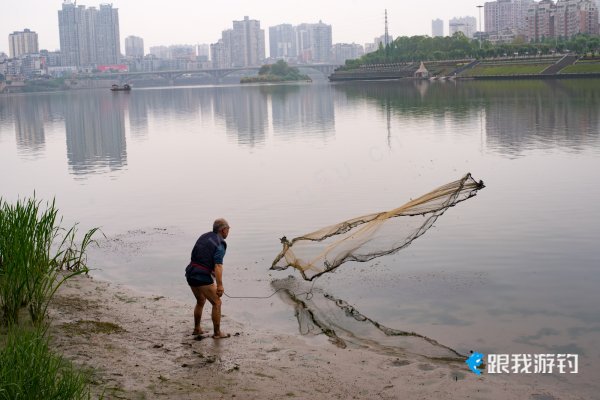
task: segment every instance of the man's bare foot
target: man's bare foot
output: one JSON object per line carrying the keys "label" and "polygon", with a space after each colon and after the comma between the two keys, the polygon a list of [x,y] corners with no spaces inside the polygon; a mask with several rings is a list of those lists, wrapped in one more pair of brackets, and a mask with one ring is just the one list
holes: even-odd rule
{"label": "man's bare foot", "polygon": [[231,335],[227,333],[228,334],[222,333],[217,333],[219,334],[215,334],[212,336],[214,339],[218,339],[229,338]]}
{"label": "man's bare foot", "polygon": [[195,328],[192,334],[193,335],[202,335],[206,333],[206,332],[201,329],[197,330]]}

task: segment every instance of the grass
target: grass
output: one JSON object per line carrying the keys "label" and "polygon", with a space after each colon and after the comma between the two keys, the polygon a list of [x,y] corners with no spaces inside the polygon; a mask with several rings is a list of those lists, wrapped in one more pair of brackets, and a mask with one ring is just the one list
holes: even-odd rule
{"label": "grass", "polygon": [[39,325],[43,323],[49,302],[61,284],[71,277],[88,271],[86,264],[85,251],[97,229],[93,229],[85,233],[79,247],[75,243],[77,228],[76,224],[68,229],[63,229],[54,201],[46,203],[44,208],[41,201],[35,200],[35,194],[33,198],[19,200],[13,205],[0,199],[0,315],[3,325],[18,324],[20,308],[27,308],[33,324]]}
{"label": "grass", "polygon": [[479,65],[471,69],[466,71],[464,75],[469,76],[506,76],[515,75],[538,74],[552,64],[544,64],[534,64],[512,65]]}
{"label": "grass", "polygon": [[48,345],[48,338],[37,329],[27,329],[13,325],[8,331],[6,339],[6,345],[0,352],[0,399],[53,399],[57,400],[70,399],[91,399],[88,382],[89,376],[85,373],[77,370],[60,356],[51,352]]}
{"label": "grass", "polygon": [[[93,242],[92,238],[97,229],[93,229],[84,234],[80,244],[76,244],[77,224],[67,229],[62,227],[54,201],[43,204],[34,197],[19,200],[13,205],[0,198],[0,322],[6,335],[0,336],[0,399],[42,399],[69,400],[90,399],[89,372],[80,372],[70,363],[49,349],[48,326],[45,322],[49,303],[62,283],[74,276],[88,271],[85,254],[87,246]],[[31,321],[23,321],[27,315],[27,310]]]}
{"label": "grass", "polygon": [[600,73],[600,62],[582,62],[580,61],[572,65],[566,67],[560,71],[561,74],[566,73]]}

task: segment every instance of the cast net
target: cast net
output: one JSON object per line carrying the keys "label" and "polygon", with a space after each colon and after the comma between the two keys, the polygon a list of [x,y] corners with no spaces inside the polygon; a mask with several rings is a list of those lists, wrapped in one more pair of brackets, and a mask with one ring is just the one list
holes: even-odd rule
{"label": "cast net", "polygon": [[420,197],[392,210],[365,215],[344,221],[295,238],[290,241],[284,236],[281,240],[283,248],[272,264],[271,270],[283,270],[290,266],[298,269],[306,280],[310,280],[336,268],[348,261],[364,262],[379,257],[397,252],[425,233],[442,214],[449,208],[476,195],[477,191],[484,187],[483,181],[475,181],[469,172],[461,179],[442,186]]}

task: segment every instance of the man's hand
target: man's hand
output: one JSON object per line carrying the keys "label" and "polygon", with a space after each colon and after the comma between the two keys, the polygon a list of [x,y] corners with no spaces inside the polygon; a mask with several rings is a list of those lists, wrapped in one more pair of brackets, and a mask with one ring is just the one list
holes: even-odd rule
{"label": "man's hand", "polygon": [[224,287],[222,285],[218,285],[217,288],[216,292],[218,296],[218,297],[222,297],[222,296],[224,293]]}

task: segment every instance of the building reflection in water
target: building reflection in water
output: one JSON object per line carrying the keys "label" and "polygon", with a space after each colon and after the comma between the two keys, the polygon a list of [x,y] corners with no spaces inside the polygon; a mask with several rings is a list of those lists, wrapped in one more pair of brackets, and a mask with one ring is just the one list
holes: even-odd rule
{"label": "building reflection in water", "polygon": [[223,123],[227,136],[241,145],[251,147],[264,144],[269,127],[269,108],[271,108],[272,125],[275,135],[288,137],[305,136],[324,137],[333,134],[335,125],[334,116],[334,91],[329,85],[270,85],[268,86],[241,86],[164,89],[138,91],[130,94],[130,100],[127,104],[132,136],[136,135],[140,136],[148,131],[148,119],[172,119],[192,121],[206,124]]}
{"label": "building reflection in water", "polygon": [[577,151],[596,143],[600,134],[600,80],[566,80],[494,81],[428,82],[374,82],[359,84],[335,85],[336,90],[345,93],[350,101],[366,99],[386,111],[391,110],[391,119],[421,118],[434,121],[435,125],[441,126],[460,121],[482,120],[487,147],[502,154],[514,156],[528,149],[551,148],[563,148]]}
{"label": "building reflection in water", "polygon": [[234,137],[240,145],[253,146],[264,143],[268,124],[268,116],[267,97],[263,95],[256,87],[245,87],[229,87],[214,91],[214,112],[216,117],[224,120],[227,134],[230,137]]}
{"label": "building reflection in water", "polygon": [[517,87],[509,95],[495,98],[493,103],[485,105],[485,128],[487,140],[487,146],[506,154],[517,155],[530,148],[551,148],[558,147],[577,151],[597,141],[600,131],[600,86],[597,82],[576,80],[549,81],[528,82],[529,86],[535,86],[535,88]]}
{"label": "building reflection in water", "polygon": [[104,170],[118,170],[126,164],[125,111],[128,100],[127,94],[112,94],[108,96],[98,95],[81,92],[73,95],[77,97],[70,100],[64,111],[67,148],[67,157],[69,165],[75,174],[82,174]]}
{"label": "building reflection in water", "polygon": [[472,126],[482,127],[482,146],[504,155],[515,156],[529,149],[560,148],[577,151],[597,144],[600,133],[600,80],[575,80],[420,82],[371,82],[340,84],[245,86],[226,86],[140,90],[128,94],[91,91],[0,97],[0,127],[2,136],[14,128],[17,146],[21,153],[36,156],[45,152],[48,131],[55,131],[63,119],[66,132],[67,158],[71,171],[76,174],[117,170],[127,164],[126,131],[134,138],[143,138],[153,129],[152,120],[169,128],[174,122],[183,123],[183,129],[224,129],[228,138],[245,147],[261,146],[266,140],[272,127],[273,138],[289,140],[321,140],[335,134],[336,109],[344,111],[356,106],[366,107],[369,113],[380,112],[387,118],[388,136],[395,126],[431,126],[435,132],[472,132]]}
{"label": "building reflection in water", "polygon": [[270,96],[271,101],[273,129],[275,135],[290,138],[313,136],[318,137],[326,137],[334,134],[335,130],[334,91],[330,85],[280,85],[261,87],[261,92]]}
{"label": "building reflection in water", "polygon": [[127,116],[129,121],[130,133],[133,138],[144,138],[147,136],[148,128],[148,106],[144,96],[141,96],[137,93],[129,93],[130,98],[127,104]]}
{"label": "building reflection in water", "polygon": [[31,98],[23,96],[18,96],[13,100],[16,141],[17,149],[34,157],[44,150],[45,146],[45,136],[44,123],[50,113],[49,110],[49,103],[46,98]]}

